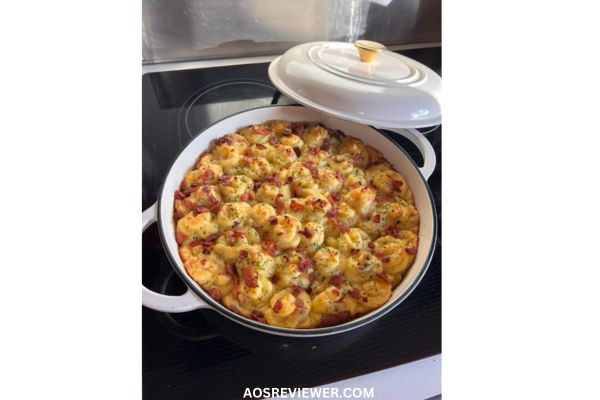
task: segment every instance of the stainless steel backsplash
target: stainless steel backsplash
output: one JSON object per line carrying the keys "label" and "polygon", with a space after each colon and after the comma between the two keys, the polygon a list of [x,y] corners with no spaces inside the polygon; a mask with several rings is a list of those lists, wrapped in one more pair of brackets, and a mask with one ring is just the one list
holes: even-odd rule
{"label": "stainless steel backsplash", "polygon": [[441,0],[143,0],[143,57],[145,63],[265,55],[281,53],[299,43],[322,40],[346,41],[351,42],[358,39],[370,39],[389,45],[415,44],[441,41]]}

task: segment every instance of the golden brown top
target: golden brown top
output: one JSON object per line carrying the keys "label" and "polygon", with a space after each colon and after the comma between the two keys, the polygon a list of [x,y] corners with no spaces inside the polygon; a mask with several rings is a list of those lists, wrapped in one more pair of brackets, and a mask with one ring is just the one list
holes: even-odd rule
{"label": "golden brown top", "polygon": [[185,176],[174,202],[176,230],[179,252],[188,274],[206,290],[208,294],[235,312],[259,322],[287,328],[312,328],[340,324],[382,306],[414,260],[418,245],[419,214],[414,205],[412,193],[403,176],[394,170],[379,151],[350,136],[317,123],[294,123],[278,120],[240,129],[217,140],[212,148],[200,156],[195,166]]}

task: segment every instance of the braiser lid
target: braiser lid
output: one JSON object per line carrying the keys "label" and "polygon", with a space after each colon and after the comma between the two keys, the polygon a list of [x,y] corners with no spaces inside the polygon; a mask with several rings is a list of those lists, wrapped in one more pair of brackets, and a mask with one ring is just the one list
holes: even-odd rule
{"label": "braiser lid", "polygon": [[306,106],[348,120],[383,128],[416,128],[437,125],[442,121],[439,100],[441,88],[441,78],[434,71],[422,64],[407,57],[385,50],[385,46],[371,41],[358,41],[354,44],[338,42],[315,42],[302,44],[292,48],[272,62],[269,68],[269,76],[274,85],[285,95]]}

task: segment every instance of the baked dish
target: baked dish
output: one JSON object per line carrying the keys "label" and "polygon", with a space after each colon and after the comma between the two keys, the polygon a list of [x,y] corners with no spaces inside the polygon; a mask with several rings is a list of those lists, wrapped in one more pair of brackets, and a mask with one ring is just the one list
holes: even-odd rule
{"label": "baked dish", "polygon": [[294,123],[278,120],[243,128],[216,140],[209,151],[201,154],[194,168],[188,172],[175,195],[174,212],[179,253],[187,272],[211,297],[238,314],[262,323],[285,328],[315,328],[341,324],[380,307],[390,299],[392,293],[414,261],[418,246],[419,214],[414,205],[413,195],[403,176],[393,169],[380,152],[355,138],[317,123]]}

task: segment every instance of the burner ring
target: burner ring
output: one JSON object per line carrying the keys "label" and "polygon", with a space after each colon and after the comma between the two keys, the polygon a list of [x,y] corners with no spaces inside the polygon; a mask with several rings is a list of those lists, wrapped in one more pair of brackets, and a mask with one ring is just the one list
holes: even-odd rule
{"label": "burner ring", "polygon": [[262,81],[247,79],[241,80],[225,81],[201,88],[189,97],[181,108],[179,116],[179,134],[184,138],[191,138],[211,124],[236,113],[254,108],[276,103],[278,102],[278,90],[270,84]]}

